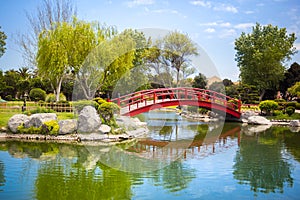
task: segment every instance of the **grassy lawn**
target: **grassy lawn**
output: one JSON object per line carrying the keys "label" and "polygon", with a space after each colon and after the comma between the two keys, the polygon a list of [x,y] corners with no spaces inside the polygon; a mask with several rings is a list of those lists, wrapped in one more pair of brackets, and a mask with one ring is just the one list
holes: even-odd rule
{"label": "grassy lawn", "polygon": [[18,112],[0,112],[0,127],[6,127],[9,119],[14,115],[17,114],[21,114]]}

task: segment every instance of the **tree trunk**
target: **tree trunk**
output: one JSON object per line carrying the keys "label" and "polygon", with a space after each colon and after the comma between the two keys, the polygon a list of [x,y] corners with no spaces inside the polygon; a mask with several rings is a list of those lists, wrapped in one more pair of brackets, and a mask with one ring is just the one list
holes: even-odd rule
{"label": "tree trunk", "polygon": [[55,92],[56,97],[56,101],[57,103],[60,99],[60,96],[61,86],[63,78],[61,76],[58,81],[58,82]]}
{"label": "tree trunk", "polygon": [[264,96],[266,91],[264,90],[266,89],[263,89],[260,94],[259,101],[261,102]]}

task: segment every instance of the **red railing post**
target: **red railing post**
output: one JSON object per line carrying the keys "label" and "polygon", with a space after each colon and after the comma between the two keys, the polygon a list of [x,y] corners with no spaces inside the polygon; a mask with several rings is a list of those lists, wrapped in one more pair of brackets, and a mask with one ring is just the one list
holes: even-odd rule
{"label": "red railing post", "polygon": [[156,93],[154,91],[153,96],[153,104],[155,104],[156,98]]}
{"label": "red railing post", "polygon": [[120,107],[120,98],[117,99],[117,103]]}
{"label": "red railing post", "polygon": [[185,99],[187,99],[187,89],[185,89]]}

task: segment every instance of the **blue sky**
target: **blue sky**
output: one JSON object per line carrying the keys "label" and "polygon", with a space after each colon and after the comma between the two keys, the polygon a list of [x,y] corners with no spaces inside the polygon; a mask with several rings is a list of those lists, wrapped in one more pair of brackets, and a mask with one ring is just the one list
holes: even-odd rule
{"label": "blue sky", "polygon": [[[77,7],[78,18],[88,21],[97,21],[110,25],[114,25],[121,31],[126,28],[142,29],[147,28],[157,28],[171,30],[178,30],[189,35],[191,39],[203,48],[214,63],[221,78],[228,78],[234,81],[238,80],[239,71],[234,58],[235,53],[234,46],[234,40],[239,37],[242,32],[251,33],[251,28],[257,22],[263,25],[270,24],[278,26],[282,28],[287,28],[288,33],[294,32],[298,38],[295,43],[296,48],[300,51],[300,5],[298,0],[234,0],[230,1],[198,0],[175,1],[167,0],[130,0],[126,1],[108,0],[75,0],[74,3]],[[14,41],[18,33],[29,32],[29,24],[25,16],[25,11],[33,12],[42,1],[36,0],[0,0],[0,22],[1,30],[7,34],[7,52],[0,59],[0,68],[4,70],[13,68],[16,69],[23,66],[22,55]],[[300,53],[297,53],[287,65],[288,68],[292,62],[296,62],[300,63]]]}

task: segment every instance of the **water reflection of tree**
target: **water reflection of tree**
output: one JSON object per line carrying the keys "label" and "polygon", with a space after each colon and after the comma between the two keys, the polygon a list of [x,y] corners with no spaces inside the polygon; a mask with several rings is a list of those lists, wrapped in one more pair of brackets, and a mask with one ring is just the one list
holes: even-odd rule
{"label": "water reflection of tree", "polygon": [[98,162],[97,167],[89,171],[75,163],[78,161],[67,160],[58,158],[44,164],[39,168],[36,183],[36,198],[39,199],[130,199],[132,195],[131,190],[131,185],[132,185],[130,177],[127,173],[106,167]]}
{"label": "water reflection of tree", "polygon": [[188,185],[192,180],[192,179],[196,177],[194,169],[190,169],[184,166],[182,162],[179,160],[173,162],[168,166],[158,171],[153,172],[152,171],[156,187],[157,186],[162,186],[166,189],[171,192],[176,192],[184,189],[188,187]]}
{"label": "water reflection of tree", "polygon": [[270,130],[264,134],[260,134],[258,138],[254,137],[248,137],[244,135],[242,141],[241,139],[240,148],[235,158],[234,173],[233,171],[234,178],[238,180],[240,184],[248,184],[251,186],[251,190],[255,192],[260,192],[264,193],[277,192],[283,193],[283,188],[286,183],[291,187],[293,184],[293,180],[291,176],[291,168],[290,164],[285,161],[282,157],[282,143]]}
{"label": "water reflection of tree", "polygon": [[[5,184],[6,180],[5,179],[4,173],[5,171],[4,164],[0,159],[0,188]],[[0,189],[0,193],[1,192],[4,190]]]}

